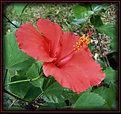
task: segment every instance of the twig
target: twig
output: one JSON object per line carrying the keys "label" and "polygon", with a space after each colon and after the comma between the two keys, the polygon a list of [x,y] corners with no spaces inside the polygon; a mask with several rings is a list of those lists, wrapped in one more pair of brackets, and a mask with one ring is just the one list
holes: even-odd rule
{"label": "twig", "polygon": [[4,15],[4,16],[8,21],[10,23],[17,28],[18,28],[15,24],[10,21],[10,19],[8,19],[8,17]]}
{"label": "twig", "polygon": [[31,104],[32,104],[36,105],[50,108],[57,109],[56,107],[42,104],[36,103],[37,102],[28,101],[19,97],[18,97],[10,92],[3,88],[3,91],[8,94],[15,98],[15,99],[19,100],[30,103]]}
{"label": "twig", "polygon": [[9,106],[9,108],[12,107],[17,100],[16,98]]}

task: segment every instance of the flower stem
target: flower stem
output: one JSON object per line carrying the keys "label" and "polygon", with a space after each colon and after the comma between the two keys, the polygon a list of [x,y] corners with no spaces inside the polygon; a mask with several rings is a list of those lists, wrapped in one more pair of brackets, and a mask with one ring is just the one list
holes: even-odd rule
{"label": "flower stem", "polygon": [[18,83],[25,82],[31,81],[30,82],[40,79],[39,78],[43,75],[43,71],[38,77],[31,79],[24,80],[20,80],[12,82],[6,84],[5,86]]}

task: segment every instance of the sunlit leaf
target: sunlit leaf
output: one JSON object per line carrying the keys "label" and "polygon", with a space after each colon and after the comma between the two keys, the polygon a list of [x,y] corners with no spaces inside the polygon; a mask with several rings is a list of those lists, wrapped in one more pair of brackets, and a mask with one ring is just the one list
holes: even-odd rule
{"label": "sunlit leaf", "polygon": [[96,107],[100,107],[100,106],[104,105],[105,101],[101,96],[95,93],[85,92],[87,93],[82,94],[77,100],[74,105],[74,108],[77,109],[86,109],[86,110],[90,109],[94,109],[95,108],[96,110]]}
{"label": "sunlit leaf", "polygon": [[92,6],[92,10],[95,11],[99,11],[103,9],[107,9],[108,8],[110,4],[108,3],[93,3]]}
{"label": "sunlit leaf", "polygon": [[11,32],[4,37],[3,40],[3,47],[4,45],[3,49],[4,51],[3,56],[4,58],[3,59],[5,67],[6,68],[8,69],[13,67],[13,66],[17,64],[25,61],[29,59],[31,57],[29,56],[20,50],[16,41],[15,32],[16,31],[13,31]]}
{"label": "sunlit leaf", "polygon": [[74,14],[77,19],[88,17],[88,16],[93,14],[95,12],[91,11],[87,11],[89,10],[85,7],[80,5],[78,5],[74,7]]}
{"label": "sunlit leaf", "polygon": [[73,24],[80,24],[85,22],[87,20],[85,19],[72,19],[69,21]]}
{"label": "sunlit leaf", "polygon": [[14,3],[14,8],[19,15],[21,15],[25,8],[27,4],[28,3]]}

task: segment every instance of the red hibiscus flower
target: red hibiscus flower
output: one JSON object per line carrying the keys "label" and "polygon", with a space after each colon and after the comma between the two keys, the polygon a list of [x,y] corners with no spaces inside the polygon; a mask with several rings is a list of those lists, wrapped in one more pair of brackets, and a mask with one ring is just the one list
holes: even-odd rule
{"label": "red hibiscus flower", "polygon": [[92,58],[92,55],[87,45],[88,44],[90,43],[89,36],[93,33],[90,33],[90,29],[89,29],[87,38],[84,34],[82,37],[75,35],[68,31],[64,33],[59,25],[48,20],[44,19],[38,19],[36,23],[37,27],[39,31],[36,30],[32,24],[28,22],[28,23],[23,24],[15,33],[17,40],[18,45],[19,43],[19,48],[27,54],[32,57],[38,60],[39,61],[44,61],[43,66],[43,71],[46,76],[52,75],[63,87],[69,88],[78,93],[85,91],[90,87],[94,86],[98,84],[104,79],[105,75],[106,74],[102,73],[102,69],[99,64],[95,62]]}

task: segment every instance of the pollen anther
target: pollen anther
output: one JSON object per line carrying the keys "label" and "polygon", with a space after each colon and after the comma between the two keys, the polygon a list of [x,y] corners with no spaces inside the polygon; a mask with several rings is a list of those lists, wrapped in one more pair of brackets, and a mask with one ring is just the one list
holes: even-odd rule
{"label": "pollen anther", "polygon": [[87,37],[85,37],[85,33],[83,36],[79,38],[79,39],[76,43],[76,45],[73,45],[75,53],[76,52],[77,54],[77,51],[81,50],[82,47],[84,47],[90,43],[90,39]]}

